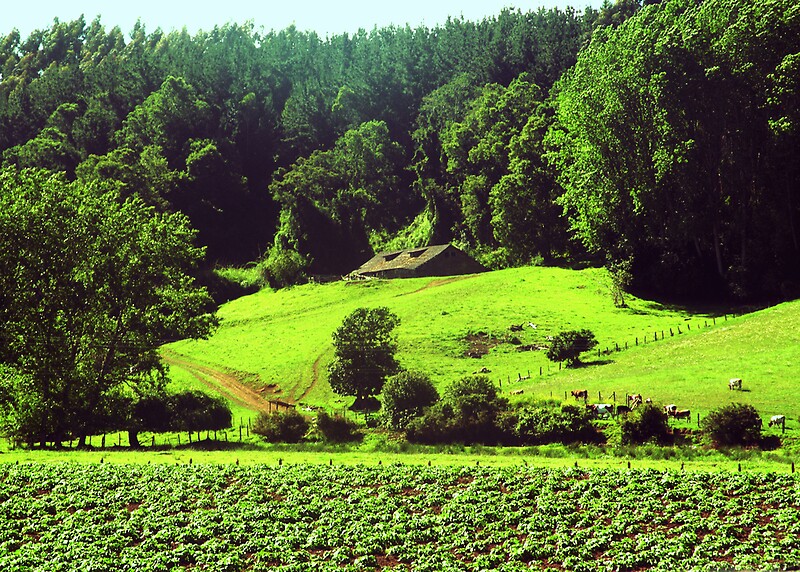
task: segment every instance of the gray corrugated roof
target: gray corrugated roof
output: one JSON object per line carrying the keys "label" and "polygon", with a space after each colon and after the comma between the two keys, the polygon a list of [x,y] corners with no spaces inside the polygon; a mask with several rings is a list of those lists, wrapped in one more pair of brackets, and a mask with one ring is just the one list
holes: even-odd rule
{"label": "gray corrugated roof", "polygon": [[416,269],[445,250],[452,245],[446,244],[404,250],[383,252],[379,253],[356,270],[356,273],[371,272],[377,272],[400,269]]}

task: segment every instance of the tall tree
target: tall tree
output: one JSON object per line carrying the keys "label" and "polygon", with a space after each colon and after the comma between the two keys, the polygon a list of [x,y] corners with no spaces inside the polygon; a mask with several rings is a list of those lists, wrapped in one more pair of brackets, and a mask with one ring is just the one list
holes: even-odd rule
{"label": "tall tree", "polygon": [[4,393],[3,412],[17,419],[17,434],[31,440],[59,442],[69,435],[86,436],[120,393],[146,393],[152,387],[164,386],[164,371],[156,351],[166,340],[206,336],[215,324],[207,291],[196,286],[188,274],[203,254],[191,244],[194,236],[182,214],[159,214],[135,197],[122,201],[117,194],[42,171],[6,169],[0,175],[0,361],[19,373]]}
{"label": "tall tree", "polygon": [[399,318],[386,307],[373,308],[358,308],[346,317],[333,334],[334,360],[329,367],[329,382],[333,390],[340,395],[354,395],[356,399],[353,408],[360,409],[366,407],[368,398],[376,395],[381,392],[386,378],[399,372],[400,367],[395,358],[397,345],[392,332],[399,324]]}

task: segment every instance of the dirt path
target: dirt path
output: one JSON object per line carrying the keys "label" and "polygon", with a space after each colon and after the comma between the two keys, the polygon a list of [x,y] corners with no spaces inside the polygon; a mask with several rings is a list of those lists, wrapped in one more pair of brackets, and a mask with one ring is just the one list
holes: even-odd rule
{"label": "dirt path", "polygon": [[168,365],[184,369],[210,388],[223,393],[233,401],[242,406],[258,411],[270,411],[269,394],[263,395],[256,390],[243,383],[234,373],[222,371],[192,362],[189,358],[168,350],[162,350],[162,357]]}
{"label": "dirt path", "polygon": [[297,401],[299,402],[306,398],[309,393],[316,387],[320,380],[320,369],[321,363],[327,351],[326,349],[318,356],[314,362],[312,367],[313,375],[312,382],[303,392],[300,396]]}
{"label": "dirt path", "polygon": [[472,277],[469,275],[465,275],[463,276],[459,276],[433,280],[424,286],[416,290],[409,292],[399,294],[395,297],[405,296],[415,294],[431,288],[440,286],[461,280],[466,279]]}

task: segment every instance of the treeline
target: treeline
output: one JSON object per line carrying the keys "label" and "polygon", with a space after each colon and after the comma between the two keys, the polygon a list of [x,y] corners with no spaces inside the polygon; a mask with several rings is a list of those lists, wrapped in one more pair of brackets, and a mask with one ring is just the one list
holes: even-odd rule
{"label": "treeline", "polygon": [[57,23],[24,39],[13,31],[0,44],[0,150],[5,168],[46,167],[83,182],[114,181],[123,197],[135,194],[158,209],[186,213],[207,251],[207,265],[257,261],[273,284],[291,283],[311,274],[345,274],[380,249],[454,241],[491,266],[592,259],[609,265],[620,283],[676,294],[697,291],[697,286],[742,297],[777,294],[798,279],[797,178],[799,22],[793,0],[773,0],[752,5],[744,0],[676,0],[642,7],[634,0],[620,0],[597,10],[504,11],[479,23],[453,18],[434,28],[390,27],[324,38],[292,28],[264,33],[250,24],[225,26],[200,33],[149,31],[138,23],[127,38],[117,27],[107,31],[99,20]]}

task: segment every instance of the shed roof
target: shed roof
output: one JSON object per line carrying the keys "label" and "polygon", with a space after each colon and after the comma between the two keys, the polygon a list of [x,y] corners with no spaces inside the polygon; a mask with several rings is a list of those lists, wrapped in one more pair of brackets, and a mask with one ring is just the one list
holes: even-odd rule
{"label": "shed roof", "polygon": [[354,272],[359,273],[371,273],[402,269],[412,270],[417,268],[434,258],[449,248],[459,250],[451,245],[447,244],[402,250],[382,252],[377,254],[365,263]]}

